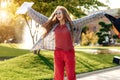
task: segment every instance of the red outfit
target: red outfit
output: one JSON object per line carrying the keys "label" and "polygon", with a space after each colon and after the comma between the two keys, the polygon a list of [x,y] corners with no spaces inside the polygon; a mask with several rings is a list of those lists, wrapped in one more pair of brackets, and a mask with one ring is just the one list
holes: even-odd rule
{"label": "red outfit", "polygon": [[58,25],[55,30],[55,40],[56,48],[59,48],[65,50],[73,49],[73,46],[70,32],[67,27],[66,25]]}
{"label": "red outfit", "polygon": [[55,30],[55,40],[56,48],[54,52],[54,80],[64,80],[64,66],[66,70],[66,73],[68,80],[76,80],[75,71],[75,54],[72,42],[72,38],[71,37],[70,32],[67,27],[66,25],[58,25]]}

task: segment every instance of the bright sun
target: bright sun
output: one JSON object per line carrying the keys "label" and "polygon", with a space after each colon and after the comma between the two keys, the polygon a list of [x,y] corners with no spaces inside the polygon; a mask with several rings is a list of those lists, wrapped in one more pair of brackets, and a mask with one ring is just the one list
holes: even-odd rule
{"label": "bright sun", "polygon": [[4,2],[1,2],[1,8],[5,8],[7,6],[7,2],[6,1],[2,1]]}
{"label": "bright sun", "polygon": [[6,21],[8,18],[8,12],[7,12],[3,10],[1,10],[0,13],[0,18],[2,22],[6,22]]}
{"label": "bright sun", "polygon": [[5,23],[7,19],[8,22],[9,18],[9,14],[10,14],[7,9],[7,8],[9,1],[10,0],[0,0],[0,21],[1,19],[0,23]]}

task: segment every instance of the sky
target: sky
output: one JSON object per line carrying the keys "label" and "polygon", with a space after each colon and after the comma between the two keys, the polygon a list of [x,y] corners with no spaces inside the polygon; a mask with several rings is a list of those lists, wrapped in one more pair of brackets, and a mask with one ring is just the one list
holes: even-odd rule
{"label": "sky", "polygon": [[106,0],[98,0],[106,4],[108,4],[111,9],[118,8],[120,8],[120,0],[109,0],[109,3],[106,3]]}

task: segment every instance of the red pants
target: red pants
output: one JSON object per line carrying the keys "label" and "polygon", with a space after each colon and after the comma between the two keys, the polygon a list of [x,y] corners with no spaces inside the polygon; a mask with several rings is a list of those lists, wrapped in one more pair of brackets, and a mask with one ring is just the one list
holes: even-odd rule
{"label": "red pants", "polygon": [[75,69],[75,54],[74,49],[67,51],[62,50],[58,49],[57,48],[54,52],[54,80],[64,80],[64,66],[66,70],[67,79],[70,80],[76,80]]}

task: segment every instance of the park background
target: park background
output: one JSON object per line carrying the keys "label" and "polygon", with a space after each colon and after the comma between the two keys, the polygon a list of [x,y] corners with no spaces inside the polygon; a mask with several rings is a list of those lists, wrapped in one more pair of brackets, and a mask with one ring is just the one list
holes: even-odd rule
{"label": "park background", "polygon": [[[119,18],[120,16],[120,11],[119,7],[113,7],[109,4],[113,4],[112,0],[103,0],[105,1],[99,0],[86,0],[82,1],[76,0],[0,0],[0,61],[0,67],[1,65],[0,72],[0,80],[40,80],[38,79],[44,80],[49,79],[47,80],[53,79],[53,68],[54,70],[53,63],[53,51],[43,50],[37,55],[33,54],[33,52],[30,52],[32,45],[36,43],[39,38],[39,29],[40,25],[32,20],[26,15],[28,14],[22,15],[20,15],[16,14],[17,9],[22,5],[22,3],[26,1],[35,3],[32,8],[48,17],[49,17],[57,5],[61,5],[66,7],[70,13],[73,20],[74,19],[81,18],[90,14],[93,14],[100,11],[104,11],[112,15],[117,18]],[[113,26],[107,18],[102,18],[100,19],[90,23],[83,27],[82,34],[80,40],[82,42],[75,47],[76,53],[76,74],[80,74],[89,72],[97,70],[104,69],[109,67],[118,66],[118,65],[112,62],[114,56],[120,56],[120,39],[116,36],[111,27]],[[104,33],[104,35],[101,35],[103,39],[99,39],[99,33]],[[105,26],[110,27],[106,30]],[[117,4],[117,0],[116,0],[116,4]]]}

